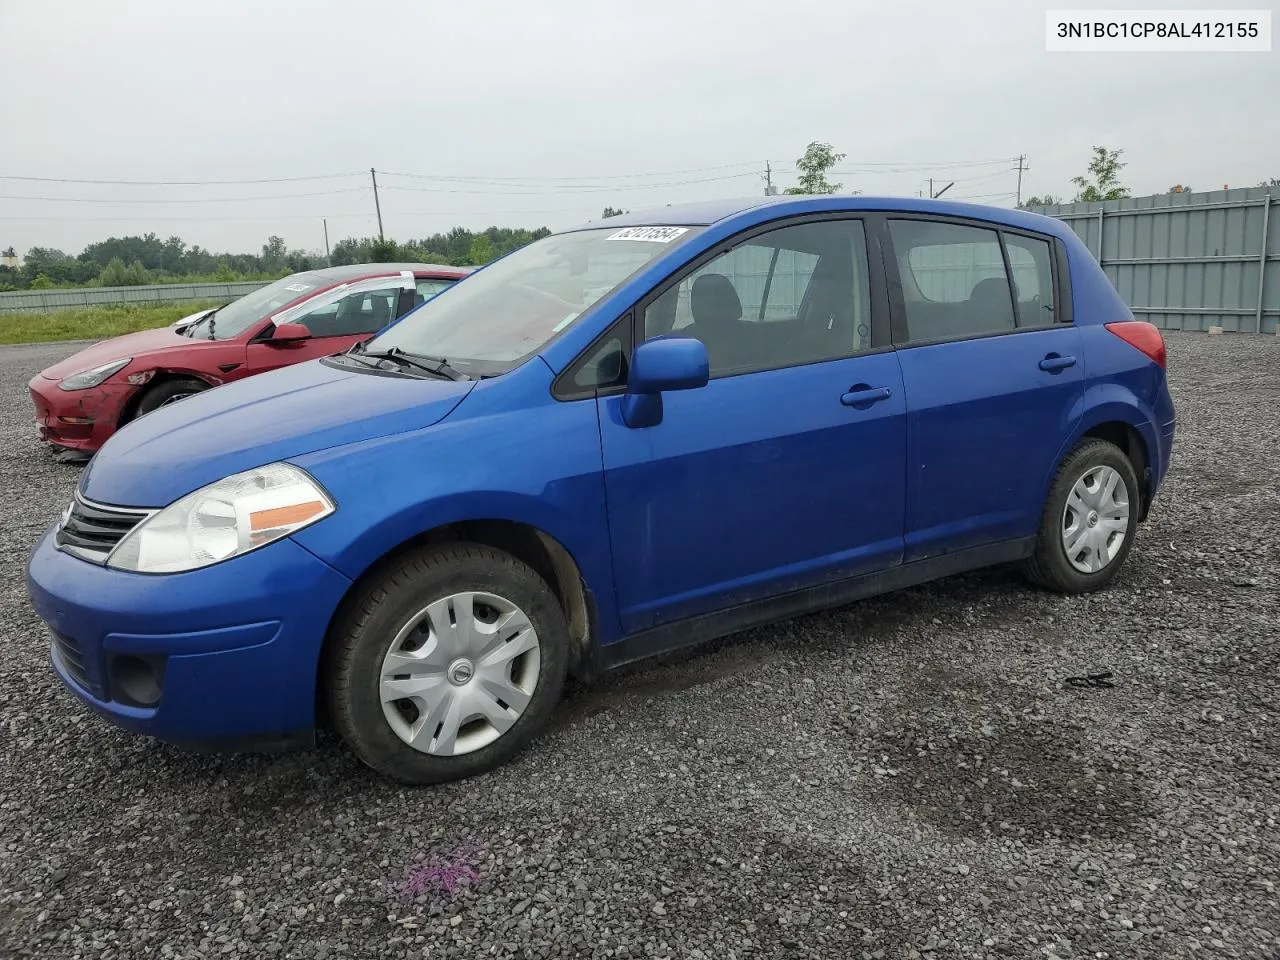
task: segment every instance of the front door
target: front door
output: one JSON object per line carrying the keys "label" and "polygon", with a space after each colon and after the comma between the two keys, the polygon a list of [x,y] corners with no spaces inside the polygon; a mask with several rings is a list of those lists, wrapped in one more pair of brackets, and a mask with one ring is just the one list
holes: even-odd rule
{"label": "front door", "polygon": [[398,278],[387,278],[384,285],[357,290],[288,318],[288,322],[301,324],[311,332],[312,338],[288,345],[274,345],[267,339],[256,339],[249,344],[247,355],[247,371],[252,374],[342,352],[381,329],[394,319],[399,308],[403,282]]}
{"label": "front door", "polygon": [[1047,484],[1064,440],[1074,426],[1083,389],[1083,360],[1078,329],[1062,321],[1052,240],[955,221],[905,218],[888,220],[891,277],[895,274],[895,331],[906,390],[908,437],[906,552],[908,562],[994,542],[1033,536],[1038,528]]}
{"label": "front door", "polygon": [[711,381],[703,388],[664,395],[664,419],[654,427],[630,428],[621,420],[621,396],[602,397],[598,403],[618,606],[625,633],[901,563],[903,549],[905,433],[903,384],[896,355],[878,347],[885,310],[879,264],[869,264],[863,222],[857,219],[808,220],[756,234],[659,288],[636,312],[640,336],[677,335],[700,338],[708,348]]}

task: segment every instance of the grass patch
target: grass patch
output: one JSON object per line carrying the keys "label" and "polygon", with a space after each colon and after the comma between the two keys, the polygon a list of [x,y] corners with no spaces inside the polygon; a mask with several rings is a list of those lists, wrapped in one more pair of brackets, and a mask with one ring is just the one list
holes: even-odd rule
{"label": "grass patch", "polygon": [[14,344],[86,339],[101,340],[127,333],[164,326],[203,308],[216,305],[219,301],[152,304],[109,304],[44,312],[0,314],[0,344]]}

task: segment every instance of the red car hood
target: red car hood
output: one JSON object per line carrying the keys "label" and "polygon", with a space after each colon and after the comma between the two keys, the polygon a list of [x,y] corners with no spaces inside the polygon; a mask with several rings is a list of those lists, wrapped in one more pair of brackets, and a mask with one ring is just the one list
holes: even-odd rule
{"label": "red car hood", "polygon": [[49,379],[59,380],[76,373],[116,360],[127,357],[135,358],[160,353],[173,348],[189,349],[201,342],[176,334],[170,327],[135,332],[95,343],[44,370],[41,375]]}

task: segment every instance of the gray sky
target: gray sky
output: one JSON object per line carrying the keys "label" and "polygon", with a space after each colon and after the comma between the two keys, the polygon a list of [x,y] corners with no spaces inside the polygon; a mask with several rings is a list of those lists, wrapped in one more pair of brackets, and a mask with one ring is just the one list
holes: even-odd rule
{"label": "gray sky", "polygon": [[[1023,194],[1070,193],[1069,177],[1083,171],[1094,143],[1125,150],[1124,182],[1136,193],[1161,192],[1178,181],[1201,189],[1251,185],[1280,173],[1280,131],[1274,99],[1280,89],[1280,54],[1051,54],[1044,51],[1044,5],[973,0],[867,2],[731,0],[551,0],[538,4],[478,0],[228,0],[200,4],[161,0],[0,0],[0,175],[95,180],[244,180],[364,172],[363,177],[209,186],[128,186],[0,180],[0,246],[56,246],[71,253],[104,236],[154,231],[219,251],[254,251],[273,233],[293,247],[323,249],[321,218],[328,215],[330,239],[377,233],[367,170],[378,168],[385,232],[401,241],[457,226],[564,226],[597,216],[606,204],[636,209],[670,202],[761,193],[766,159],[783,187],[794,182],[794,161],[810,140],[826,140],[849,156],[839,167],[843,190],[915,195],[927,178],[959,181],[948,194],[1012,206],[1014,156],[1028,155]],[[1233,9],[1250,4],[1199,0],[1198,8]],[[344,191],[282,200],[228,199]],[[123,202],[55,202],[14,196],[110,200]]]}

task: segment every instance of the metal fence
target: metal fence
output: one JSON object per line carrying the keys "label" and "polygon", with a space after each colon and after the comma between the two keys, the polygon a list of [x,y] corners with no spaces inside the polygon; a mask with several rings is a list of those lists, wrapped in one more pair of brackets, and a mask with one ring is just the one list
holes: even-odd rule
{"label": "metal fence", "polygon": [[1274,208],[1280,200],[1265,187],[1208,192],[1161,195],[1094,203],[1080,203],[1030,208],[1038,212],[1066,221],[1097,257],[1121,296],[1130,304],[1135,314],[1165,329],[1205,330],[1214,325],[1233,332],[1275,333],[1280,322],[1280,228]]}
{"label": "metal fence", "polygon": [[270,281],[248,281],[250,282],[162,284],[121,287],[79,288],[17,291],[0,293],[0,314],[35,311],[40,312],[106,304],[130,304],[235,299],[264,286]]}

